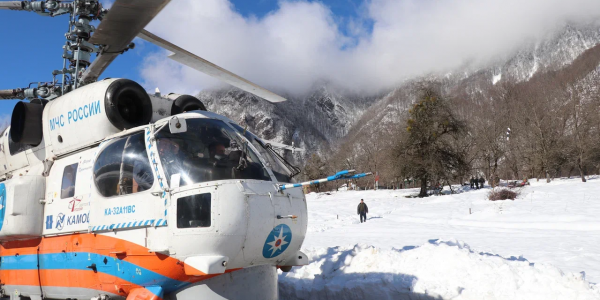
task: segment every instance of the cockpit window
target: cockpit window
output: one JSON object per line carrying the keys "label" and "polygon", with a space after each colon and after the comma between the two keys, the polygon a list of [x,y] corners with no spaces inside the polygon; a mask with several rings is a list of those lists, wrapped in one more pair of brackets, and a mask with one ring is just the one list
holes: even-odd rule
{"label": "cockpit window", "polygon": [[143,133],[138,133],[132,135],[123,137],[110,141],[98,156],[94,165],[94,180],[100,194],[107,197],[136,193],[150,189],[153,185],[154,179],[150,164],[146,152]]}
{"label": "cockpit window", "polygon": [[[214,119],[186,119],[187,131],[180,133],[171,133],[167,126],[156,134],[159,155],[167,180],[172,187],[178,185],[171,182],[171,178],[179,178],[179,186],[209,181],[232,179],[253,179],[271,181],[270,176],[254,152],[248,146],[246,141],[241,138],[228,126],[222,121]],[[180,176],[171,177],[176,174]]]}
{"label": "cockpit window", "polygon": [[244,135],[247,139],[251,141],[254,146],[258,150],[260,154],[266,161],[267,165],[273,172],[278,182],[282,182],[289,183],[293,182],[292,178],[296,175],[300,173],[299,169],[288,162],[271,147],[266,145],[257,137],[255,135],[236,124],[230,123],[239,133]]}

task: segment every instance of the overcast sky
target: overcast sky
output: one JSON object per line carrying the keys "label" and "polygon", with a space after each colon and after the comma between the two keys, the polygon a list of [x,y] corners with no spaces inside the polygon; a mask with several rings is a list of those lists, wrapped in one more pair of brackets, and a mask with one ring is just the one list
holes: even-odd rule
{"label": "overcast sky", "polygon": [[[347,15],[336,14],[327,2],[301,1],[278,1],[268,12],[258,16],[242,12],[228,0],[178,0],[171,2],[159,16],[147,28],[160,36],[189,50],[194,53],[265,87],[292,92],[304,92],[317,80],[327,80],[352,89],[371,91],[392,87],[404,79],[430,72],[449,70],[466,62],[484,62],[509,53],[524,42],[534,40],[570,21],[587,22],[600,16],[600,0],[372,0],[357,4],[348,0],[348,5],[352,4],[355,13]],[[170,61],[162,50],[148,54],[141,67],[141,77],[146,86],[158,86],[164,91],[177,91],[194,92],[215,84],[214,80],[193,70]]]}

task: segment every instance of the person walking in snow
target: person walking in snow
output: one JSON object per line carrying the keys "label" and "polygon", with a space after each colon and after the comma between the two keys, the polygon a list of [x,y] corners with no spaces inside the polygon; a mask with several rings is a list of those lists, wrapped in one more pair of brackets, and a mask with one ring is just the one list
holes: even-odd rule
{"label": "person walking in snow", "polygon": [[470,180],[470,188],[473,189],[474,187],[474,180],[473,176]]}
{"label": "person walking in snow", "polygon": [[479,189],[479,180],[475,177],[474,179],[475,189]]}
{"label": "person walking in snow", "polygon": [[368,214],[368,208],[366,204],[364,203],[364,199],[361,199],[361,201],[358,206],[357,210],[357,214],[359,214],[361,223],[366,222],[367,217],[366,216],[367,212]]}
{"label": "person walking in snow", "polygon": [[480,188],[482,188],[484,187],[485,180],[482,176],[479,178]]}

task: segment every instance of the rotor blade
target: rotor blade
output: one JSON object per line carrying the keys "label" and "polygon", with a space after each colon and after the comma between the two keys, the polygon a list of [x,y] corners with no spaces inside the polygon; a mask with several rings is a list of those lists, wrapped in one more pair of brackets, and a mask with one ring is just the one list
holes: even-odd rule
{"label": "rotor blade", "polygon": [[21,90],[19,89],[9,89],[7,90],[0,90],[0,100],[4,100],[21,99],[25,99],[25,97]]}
{"label": "rotor blade", "polygon": [[109,47],[108,51],[113,52],[123,50],[150,21],[171,1],[169,0],[116,0],[88,42],[98,45],[106,45]]}
{"label": "rotor blade", "polygon": [[18,10],[25,10],[23,7],[22,1],[1,1],[0,4],[0,11],[1,9]]}
{"label": "rotor blade", "polygon": [[120,53],[103,53],[105,54],[100,54],[84,72],[81,77],[81,79],[84,83],[88,83],[96,81],[99,77],[114,60]]}
{"label": "rotor blade", "polygon": [[85,82],[95,81],[115,58],[120,53],[127,48],[129,44],[144,27],[171,1],[169,0],[116,0],[88,42],[97,45],[104,45],[103,51],[83,74],[81,79]]}
{"label": "rotor blade", "polygon": [[168,57],[180,63],[218,79],[247,92],[251,93],[268,101],[273,102],[279,102],[286,101],[286,99],[243,78],[212,63],[157,36],[146,30],[141,30],[138,37],[174,53]]}

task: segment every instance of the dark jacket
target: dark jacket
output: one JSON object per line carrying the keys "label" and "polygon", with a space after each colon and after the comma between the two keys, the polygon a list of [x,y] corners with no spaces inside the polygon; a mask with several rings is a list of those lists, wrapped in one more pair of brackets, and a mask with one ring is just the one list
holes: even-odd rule
{"label": "dark jacket", "polygon": [[357,212],[358,214],[365,213],[365,214],[368,213],[368,208],[366,204],[367,203],[359,203],[358,207],[357,208]]}

